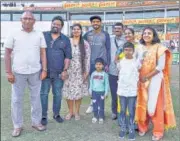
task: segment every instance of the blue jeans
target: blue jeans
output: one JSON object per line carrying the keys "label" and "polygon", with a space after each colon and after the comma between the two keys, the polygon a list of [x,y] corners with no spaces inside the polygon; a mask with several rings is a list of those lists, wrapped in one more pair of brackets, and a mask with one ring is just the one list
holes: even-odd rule
{"label": "blue jeans", "polygon": [[[128,127],[129,132],[134,132],[135,130],[134,118],[135,116],[135,111],[136,97],[128,97],[120,96],[120,104],[121,108],[120,117],[119,115],[118,119],[120,126],[121,130],[126,132],[127,129],[126,128]],[[126,115],[127,107],[129,112],[129,117],[126,116]]]}
{"label": "blue jeans", "polygon": [[52,85],[53,101],[53,111],[54,115],[59,115],[60,110],[61,106],[62,93],[63,81],[62,79],[58,78],[47,78],[42,81],[40,94],[41,98],[42,112],[42,117],[47,117],[48,103],[48,95],[50,91],[51,85]]}
{"label": "blue jeans", "polygon": [[112,102],[111,103],[112,113],[117,115],[117,86],[118,76],[113,75],[109,74],[109,82],[111,93]]}
{"label": "blue jeans", "polygon": [[93,90],[92,95],[93,109],[95,119],[96,118],[103,118],[104,120],[104,104],[105,94],[104,96],[105,92],[94,92]]}

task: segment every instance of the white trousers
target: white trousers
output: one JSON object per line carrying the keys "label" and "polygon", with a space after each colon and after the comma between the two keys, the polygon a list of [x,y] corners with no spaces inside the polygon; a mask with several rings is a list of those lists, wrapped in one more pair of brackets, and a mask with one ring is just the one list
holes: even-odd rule
{"label": "white trousers", "polygon": [[38,73],[28,74],[19,74],[15,73],[15,82],[16,83],[12,84],[12,88],[11,107],[11,114],[14,128],[18,128],[22,127],[23,123],[23,111],[22,113],[23,105],[23,101],[24,91],[27,84],[30,91],[31,109],[31,115],[32,125],[35,125],[40,124],[42,115],[42,110],[41,106],[40,93],[41,83],[40,76],[40,72],[36,72]]}

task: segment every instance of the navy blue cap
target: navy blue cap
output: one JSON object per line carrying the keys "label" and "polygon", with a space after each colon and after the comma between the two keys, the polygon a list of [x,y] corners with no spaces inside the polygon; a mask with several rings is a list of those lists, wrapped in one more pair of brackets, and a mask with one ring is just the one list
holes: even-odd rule
{"label": "navy blue cap", "polygon": [[101,17],[96,15],[91,17],[90,18],[91,23],[94,19],[98,19],[98,20],[102,21]]}

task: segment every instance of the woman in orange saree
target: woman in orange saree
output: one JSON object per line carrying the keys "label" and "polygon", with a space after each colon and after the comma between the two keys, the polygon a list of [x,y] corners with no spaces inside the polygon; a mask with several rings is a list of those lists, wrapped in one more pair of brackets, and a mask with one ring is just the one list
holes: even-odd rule
{"label": "woman in orange saree", "polygon": [[163,136],[165,127],[166,129],[177,126],[176,125],[175,117],[174,113],[171,96],[169,79],[170,75],[171,58],[171,54],[168,49],[162,46],[158,37],[157,33],[154,29],[150,27],[146,27],[143,31],[142,36],[140,43],[142,44],[143,60],[142,66],[140,70],[140,81],[138,87],[138,92],[136,110],[136,114],[135,119],[138,125],[139,133],[140,136],[143,136],[148,130],[149,122],[150,118],[152,120],[153,128],[153,135],[151,140],[156,141],[160,140]]}

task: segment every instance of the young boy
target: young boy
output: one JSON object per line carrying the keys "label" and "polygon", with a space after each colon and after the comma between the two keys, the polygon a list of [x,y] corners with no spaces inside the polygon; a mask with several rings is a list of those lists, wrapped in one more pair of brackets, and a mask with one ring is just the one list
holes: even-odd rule
{"label": "young boy", "polygon": [[104,100],[108,93],[109,89],[109,84],[108,75],[104,70],[104,60],[101,58],[97,58],[95,61],[95,66],[96,70],[92,73],[90,80],[90,86],[89,91],[92,96],[93,106],[94,117],[92,119],[92,123],[96,123],[99,118],[99,124],[103,124],[104,118]]}
{"label": "young boy", "polygon": [[[128,126],[129,134],[129,139],[131,140],[135,140],[135,128],[134,126],[135,106],[137,94],[137,86],[139,75],[138,70],[141,66],[140,60],[138,59],[133,58],[134,49],[134,45],[132,43],[128,42],[123,45],[123,52],[125,56],[121,61],[117,63],[117,67],[119,71],[118,82],[118,87],[117,92],[118,96],[120,96],[120,101],[121,110],[119,118],[120,130],[120,135],[119,133],[120,138],[124,138],[126,134],[127,131],[126,130]],[[127,120],[126,113],[128,107],[129,116],[128,121],[127,123],[126,120]]]}

